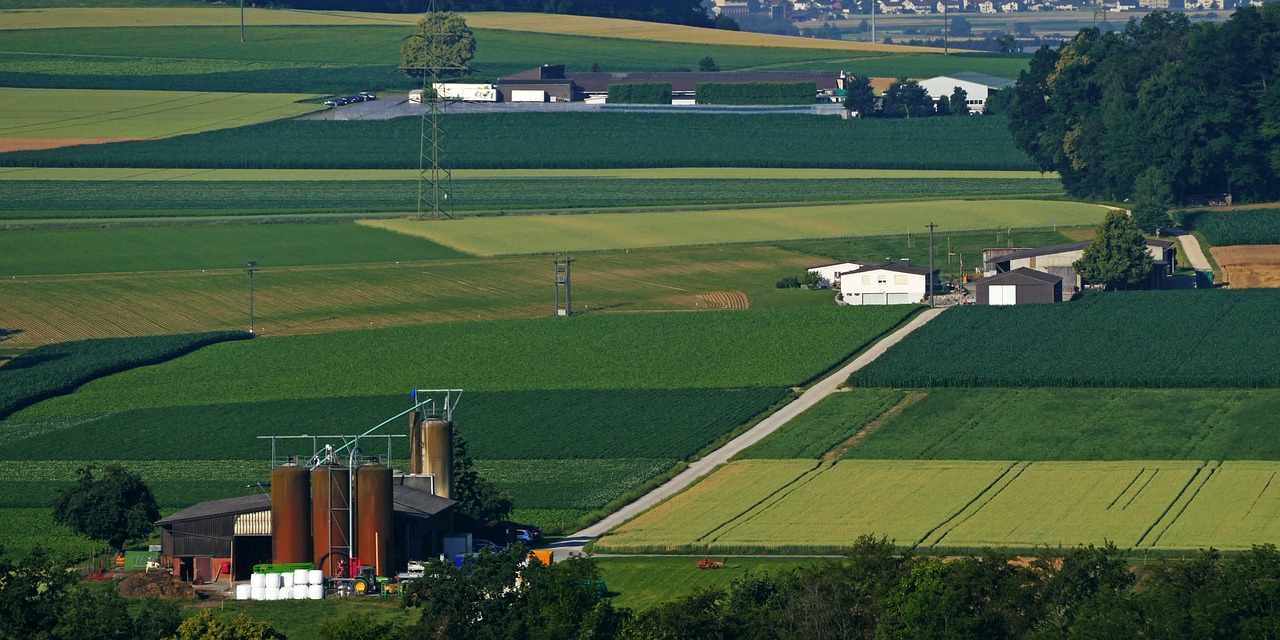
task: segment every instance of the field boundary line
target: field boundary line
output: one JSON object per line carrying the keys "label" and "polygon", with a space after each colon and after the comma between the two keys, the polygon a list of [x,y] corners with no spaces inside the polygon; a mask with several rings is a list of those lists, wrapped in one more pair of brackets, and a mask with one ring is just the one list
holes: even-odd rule
{"label": "field boundary line", "polygon": [[711,530],[706,534],[697,538],[695,542],[710,544],[715,542],[726,533],[732,530],[749,519],[747,516],[767,510],[771,506],[781,501],[796,490],[812,481],[816,477],[832,467],[824,461],[817,461],[814,466],[732,517]]}
{"label": "field boundary line", "polygon": [[922,538],[920,543],[925,543],[935,532],[953,522],[939,537],[927,546],[938,546],[946,536],[975,515],[994,500],[1000,493],[1010,485],[1028,468],[1034,463],[1031,462],[1014,462],[1004,472],[959,510],[932,530]]}
{"label": "field boundary line", "polygon": [[878,416],[852,436],[844,441],[836,445],[822,455],[820,459],[824,461],[832,461],[839,460],[854,446],[880,429],[885,424],[899,415],[906,409],[926,398],[929,392],[921,390],[913,390],[905,393],[901,399]]}
{"label": "field boundary line", "polygon": [[[1179,501],[1191,485],[1196,482],[1205,467],[1204,462],[1196,470],[1192,476],[1183,486],[1179,492],[1150,526],[1147,528],[1134,545],[1136,547],[1141,547],[1143,542],[1160,523]],[[1154,543],[1147,546],[1154,547]]]}
{"label": "field boundary line", "polygon": [[581,553],[586,544],[648,510],[702,478],[737,454],[773,433],[840,388],[852,373],[873,361],[912,332],[938,316],[945,309],[928,309],[903,321],[884,335],[872,340],[846,364],[810,386],[805,392],[720,448],[689,464],[686,469],[662,485],[592,525],[573,534],[552,545],[557,557],[561,559]]}
{"label": "field boundary line", "polygon": [[1251,514],[1252,510],[1274,481],[1277,474],[1273,472],[1266,483],[1263,488],[1255,498],[1246,512],[1245,517],[1249,516]]}
{"label": "field boundary line", "polygon": [[[1207,471],[1199,481],[1192,492],[1182,503],[1176,514],[1169,518],[1167,523],[1149,546],[1156,547],[1161,539],[1183,514],[1198,495],[1201,490],[1212,480],[1216,473],[1221,467],[1222,461],[1215,461],[1201,468]],[[1196,478],[1200,478],[1199,473]],[[1197,479],[1193,478],[1193,483]],[[1178,497],[1181,498],[1182,494]]]}

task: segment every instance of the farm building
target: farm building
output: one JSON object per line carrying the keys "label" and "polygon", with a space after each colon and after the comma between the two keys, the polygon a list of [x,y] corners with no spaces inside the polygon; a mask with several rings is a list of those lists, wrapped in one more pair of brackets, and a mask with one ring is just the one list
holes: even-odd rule
{"label": "farm building", "polygon": [[610,84],[670,83],[674,99],[688,100],[694,98],[697,84],[706,82],[725,83],[772,83],[815,82],[818,91],[834,96],[842,75],[839,71],[733,72],[594,72],[566,73],[563,65],[547,65],[500,78],[497,84],[501,100],[509,101],[513,91],[544,91],[554,101],[604,100]]}
{"label": "farm building", "polygon": [[1005,305],[1061,302],[1063,299],[1062,280],[1059,276],[1024,267],[986,278],[976,283],[976,304]]}
{"label": "farm building", "polygon": [[[987,97],[994,91],[1013,87],[1015,83],[1013,80],[971,72],[959,72],[953,74],[931,78],[918,82],[924,88],[935,102],[944,95],[950,97],[957,87],[963,89],[967,96],[967,105],[971,113],[984,113]],[[957,109],[957,105],[950,105],[953,111]]]}
{"label": "farm building", "polygon": [[[1014,251],[1001,254],[996,250],[989,254],[988,250],[984,250],[984,265],[987,276],[1008,272],[1024,267],[1059,276],[1063,282],[1063,297],[1068,299],[1081,288],[1081,280],[1073,265],[1082,255],[1092,240],[1076,242]],[[1154,262],[1150,283],[1151,288],[1159,288],[1167,276],[1172,274],[1176,268],[1176,249],[1171,241],[1147,239],[1147,246]]]}
{"label": "farm building", "polygon": [[873,263],[858,261],[847,261],[836,263],[819,265],[806,269],[806,272],[814,274],[819,278],[818,287],[838,287],[841,274],[858,270],[860,268],[872,265]]}
{"label": "farm building", "polygon": [[911,304],[921,302],[928,294],[929,283],[936,287],[938,282],[938,270],[912,266],[905,260],[898,263],[890,263],[864,266],[856,270],[840,274],[840,299],[842,304],[860,305]]}
{"label": "farm building", "polygon": [[[273,562],[272,496],[266,493],[200,503],[157,521],[162,531],[161,555],[174,566],[174,574],[182,579],[203,582],[212,580],[228,566],[234,580],[248,579],[254,564]],[[455,530],[453,509],[456,502],[404,484],[405,476],[397,476],[399,483],[393,489],[393,522],[390,537],[396,543],[389,548],[388,558],[396,570],[403,570],[409,560],[436,556],[442,551],[442,536]]]}

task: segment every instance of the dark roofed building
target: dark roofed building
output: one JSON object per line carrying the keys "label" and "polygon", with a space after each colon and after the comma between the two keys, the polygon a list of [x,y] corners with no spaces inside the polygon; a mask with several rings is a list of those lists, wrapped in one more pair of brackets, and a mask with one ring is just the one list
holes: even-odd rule
{"label": "dark roofed building", "polygon": [[512,90],[543,90],[560,101],[581,100],[591,97],[607,96],[609,84],[639,84],[656,83],[671,84],[673,94],[683,97],[693,97],[697,84],[706,82],[727,83],[769,83],[814,82],[819,91],[834,93],[841,74],[837,71],[786,71],[772,72],[758,71],[736,72],[594,72],[566,73],[563,65],[547,65],[499,78],[497,85],[503,100],[508,100]]}
{"label": "dark roofed building", "polygon": [[585,95],[572,78],[566,76],[563,63],[558,65],[545,65],[513,74],[499,79],[497,86],[500,101],[511,101],[513,91],[544,91],[552,101],[562,102],[581,101]]}
{"label": "dark roofed building", "polygon": [[976,304],[1004,305],[1061,302],[1063,298],[1062,289],[1062,277],[1024,267],[983,279],[976,284]]}
{"label": "dark roofed building", "polygon": [[[1067,300],[1078,291],[1081,284],[1079,275],[1075,271],[1074,264],[1093,240],[1086,240],[1070,243],[1020,250],[993,257],[990,264],[992,268],[987,274],[1008,272],[1024,267],[1059,276],[1063,281],[1063,295]],[[1171,275],[1176,268],[1176,249],[1171,241],[1147,239],[1146,244],[1154,262],[1150,283],[1151,288],[1160,288],[1166,276]]]}
{"label": "dark roofed building", "polygon": [[[247,579],[254,565],[271,561],[272,551],[271,495],[264,493],[200,503],[157,521],[162,533],[162,556],[174,565],[174,574],[184,580],[206,582],[225,572],[224,566],[239,580]],[[443,547],[443,536],[454,530],[454,502],[407,484],[404,476],[395,476],[393,490],[393,542],[390,546],[393,565],[402,571],[409,559],[421,559],[438,555]]]}

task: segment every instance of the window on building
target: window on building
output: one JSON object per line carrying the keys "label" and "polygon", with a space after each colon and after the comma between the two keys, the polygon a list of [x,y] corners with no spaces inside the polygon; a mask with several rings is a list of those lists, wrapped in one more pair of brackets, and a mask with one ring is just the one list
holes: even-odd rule
{"label": "window on building", "polygon": [[871,284],[871,280],[869,275],[863,275],[862,278],[862,284]]}
{"label": "window on building", "polygon": [[906,275],[894,275],[894,284],[907,284],[908,280]]}
{"label": "window on building", "polygon": [[887,276],[882,274],[877,276],[877,283],[882,284],[888,283],[887,282]]}

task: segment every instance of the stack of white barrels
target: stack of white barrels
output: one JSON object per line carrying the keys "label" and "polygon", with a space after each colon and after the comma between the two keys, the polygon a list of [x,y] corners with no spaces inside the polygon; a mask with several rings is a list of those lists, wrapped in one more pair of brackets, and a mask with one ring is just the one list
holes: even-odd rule
{"label": "stack of white barrels", "polygon": [[307,599],[318,600],[324,598],[323,571],[300,569],[292,572],[278,573],[255,573],[251,575],[250,583],[236,586],[236,600],[300,600]]}

